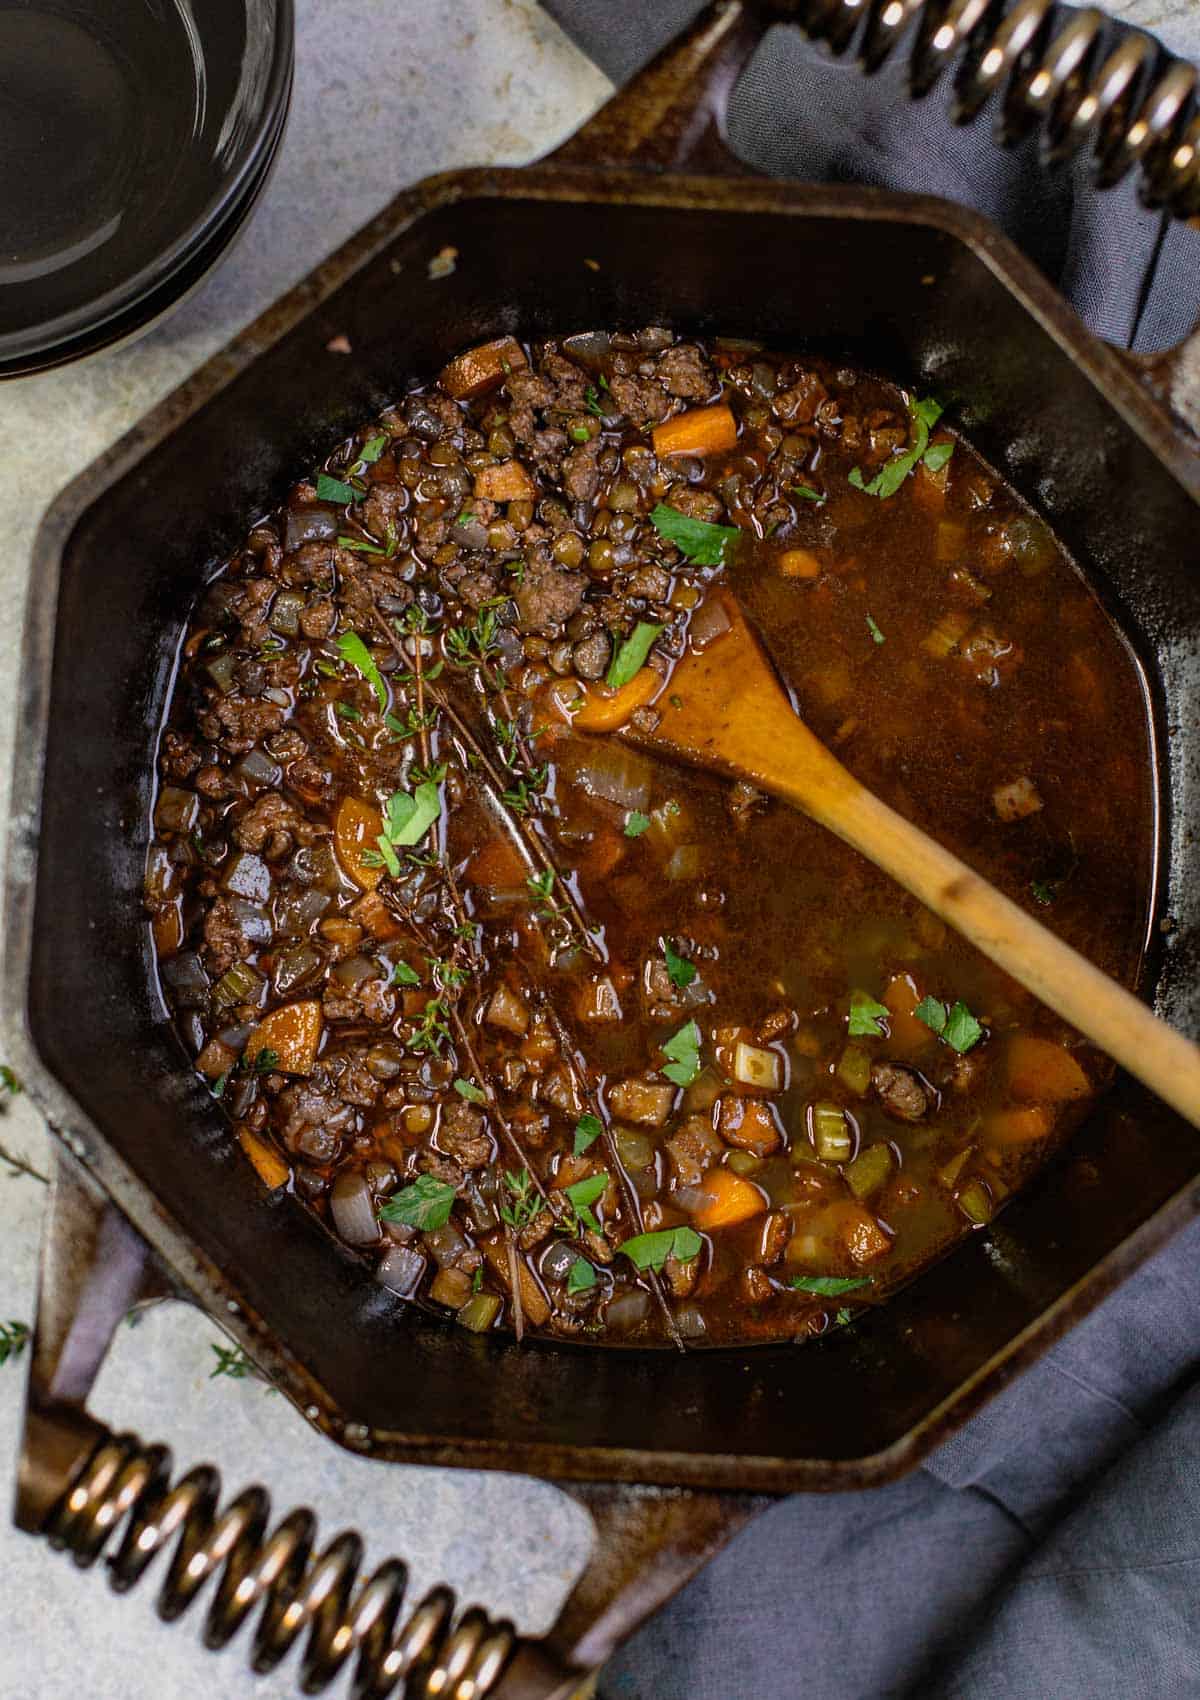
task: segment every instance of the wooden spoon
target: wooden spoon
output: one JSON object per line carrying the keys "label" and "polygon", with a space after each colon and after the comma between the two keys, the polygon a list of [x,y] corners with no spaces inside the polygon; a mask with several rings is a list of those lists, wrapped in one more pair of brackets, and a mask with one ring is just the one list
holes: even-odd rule
{"label": "wooden spoon", "polygon": [[785,800],[853,846],[1192,1123],[1200,1127],[1200,1050],[966,865],[862,786],[805,726],[732,595],[718,588],[705,601],[719,599],[729,623],[701,649],[691,644],[653,706],[662,718],[650,734],[626,728],[624,736],[676,759],[751,781],[755,786]]}

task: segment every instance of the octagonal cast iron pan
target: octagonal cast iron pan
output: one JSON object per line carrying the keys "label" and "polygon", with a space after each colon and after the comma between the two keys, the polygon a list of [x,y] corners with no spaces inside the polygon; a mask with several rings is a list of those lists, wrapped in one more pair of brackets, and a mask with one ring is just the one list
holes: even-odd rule
{"label": "octagonal cast iron pan", "polygon": [[[342,1444],[380,1459],[524,1471],[563,1482],[591,1510],[599,1533],[592,1561],[548,1638],[515,1651],[468,1615],[452,1639],[449,1611],[409,1621],[445,1693],[447,1659],[476,1660],[475,1695],[564,1696],[749,1516],[780,1492],[874,1486],[909,1469],[1194,1215],[1200,1196],[1200,1135],[1123,1077],[1064,1152],[993,1224],[852,1330],[811,1345],[678,1354],[475,1338],[389,1296],[287,1193],[265,1191],[184,1056],[158,993],[141,898],[158,728],[195,594],[246,527],[360,422],[467,344],[506,333],[530,338],[591,324],[660,323],[841,355],[911,386],[932,387],[972,440],[1066,541],[1127,636],[1143,669],[1158,752],[1157,906],[1142,991],[1182,1031],[1200,1032],[1200,833],[1200,727],[1200,457],[1200,337],[1158,361],[1136,361],[1097,342],[1036,270],[978,215],[934,199],[759,180],[746,174],[721,142],[725,96],[764,28],[765,13],[723,0],[549,160],[523,169],[453,171],[408,190],[73,483],[49,510],[36,544],[25,640],[8,874],[5,979],[12,1059],[58,1136],[16,1516],[91,1560],[105,1545],[114,1496],[124,1494],[134,1531],[159,1528],[164,1461],[130,1436],[114,1441],[84,1405],[113,1328],[137,1299],[172,1293],[217,1316],[309,1419]],[[209,1614],[210,1641],[235,1628],[226,1587]],[[233,1563],[253,1570],[264,1513],[238,1544]],[[204,1552],[213,1516],[201,1492],[189,1526]],[[338,1661],[327,1647],[309,1673],[313,1683]]]}

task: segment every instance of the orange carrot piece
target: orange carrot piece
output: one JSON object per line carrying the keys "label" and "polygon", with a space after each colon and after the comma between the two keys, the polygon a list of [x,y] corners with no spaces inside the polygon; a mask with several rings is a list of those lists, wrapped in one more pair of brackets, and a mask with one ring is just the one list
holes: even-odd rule
{"label": "orange carrot piece", "polygon": [[364,891],[372,890],[381,878],[382,864],[374,866],[362,861],[363,851],[378,853],[376,841],[382,831],[382,818],[376,807],[351,796],[346,796],[340,802],[334,824],[334,843],[339,862],[347,876]]}
{"label": "orange carrot piece", "polygon": [[519,461],[511,459],[481,468],[474,479],[474,496],[504,504],[511,501],[532,501],[536,495],[536,488],[525,467]]}
{"label": "orange carrot piece", "polygon": [[1024,1103],[1057,1103],[1079,1099],[1089,1095],[1092,1089],[1088,1077],[1070,1052],[1056,1042],[1027,1035],[1017,1035],[1010,1041],[1008,1049],[1008,1080],[1012,1096]]}
{"label": "orange carrot piece", "polygon": [[799,548],[792,548],[782,552],[778,558],[778,567],[783,576],[802,579],[814,579],[820,576],[822,570],[820,561],[811,551]]}
{"label": "orange carrot piece", "polygon": [[767,1210],[768,1206],[765,1196],[756,1185],[727,1168],[717,1167],[709,1170],[703,1178],[702,1189],[711,1201],[693,1215],[696,1226],[707,1231],[711,1231],[735,1225]]}
{"label": "orange carrot piece", "polygon": [[290,1174],[289,1167],[280,1154],[243,1126],[237,1129],[237,1137],[242,1150],[268,1188],[275,1189],[287,1184]]}
{"label": "orange carrot piece", "polygon": [[[353,904],[349,912],[354,922],[377,940],[393,940],[403,935],[404,930],[377,892],[371,890]],[[365,873],[375,873],[379,870],[366,868]]]}
{"label": "orange carrot piece", "polygon": [[981,1130],[983,1138],[1009,1144],[1029,1142],[1046,1137],[1051,1131],[1053,1119],[1050,1113],[1044,1106],[1035,1105],[993,1112],[984,1118]]}
{"label": "orange carrot piece", "polygon": [[652,437],[655,452],[660,458],[676,454],[704,455],[724,452],[736,447],[737,429],[734,415],[727,404],[719,403],[690,410],[654,427]]}
{"label": "orange carrot piece", "polygon": [[922,998],[911,976],[907,974],[898,974],[893,976],[884,992],[882,1000],[890,1011],[889,1028],[893,1048],[900,1051],[916,1050],[927,1046],[934,1037],[932,1031],[912,1013]]}
{"label": "orange carrot piece", "polygon": [[574,726],[587,731],[611,731],[622,727],[636,709],[650,703],[664,685],[663,676],[650,667],[642,667],[627,684],[615,690],[601,684],[589,685],[583,690],[584,704],[574,716]]}
{"label": "orange carrot piece", "polygon": [[315,1064],[323,1030],[322,1004],[316,1000],[303,1000],[275,1009],[250,1033],[243,1054],[243,1061],[251,1064],[261,1051],[270,1050],[277,1060],[273,1066],[283,1073],[302,1075],[311,1073]]}
{"label": "orange carrot piece", "polygon": [[441,373],[440,382],[443,389],[456,400],[471,399],[499,386],[510,371],[527,366],[526,357],[519,343],[509,335],[468,350],[451,360]]}

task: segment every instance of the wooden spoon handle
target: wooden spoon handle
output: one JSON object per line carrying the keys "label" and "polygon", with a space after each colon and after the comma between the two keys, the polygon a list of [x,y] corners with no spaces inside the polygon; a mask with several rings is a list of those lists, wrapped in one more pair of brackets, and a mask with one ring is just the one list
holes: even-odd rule
{"label": "wooden spoon handle", "polygon": [[[1200,1126],[1200,1049],[1169,1026],[1141,1002],[932,839],[854,781],[831,756],[825,785],[794,787],[778,779],[766,784],[864,854],[1046,1004],[1196,1126]],[[812,754],[807,732],[797,724],[806,741],[804,755],[811,774]]]}

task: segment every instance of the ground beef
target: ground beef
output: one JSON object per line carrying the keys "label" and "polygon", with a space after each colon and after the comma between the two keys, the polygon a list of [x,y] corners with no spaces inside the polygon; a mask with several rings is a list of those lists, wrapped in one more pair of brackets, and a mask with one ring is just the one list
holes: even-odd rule
{"label": "ground beef", "polygon": [[585,406],[585,393],[591,381],[585,373],[570,360],[555,352],[550,352],[545,356],[544,369],[553,387],[553,398],[550,405],[564,412],[580,412]]}
{"label": "ground beef", "polygon": [[610,396],[615,410],[636,424],[649,424],[661,422],[671,410],[672,403],[662,386],[650,379],[616,373],[610,380]]}
{"label": "ground beef", "polygon": [[201,764],[203,758],[197,745],[183,734],[167,729],[163,734],[159,755],[160,772],[165,780],[176,785],[185,783]]}
{"label": "ground beef", "polygon": [[602,445],[598,439],[590,439],[574,448],[565,456],[562,467],[562,482],[567,493],[575,500],[586,501],[595,496],[600,482],[600,473],[598,463]]}
{"label": "ground beef", "polygon": [[778,418],[792,424],[809,423],[814,419],[818,408],[827,398],[827,390],[818,376],[811,372],[801,372],[792,385],[774,398],[773,409]]}
{"label": "ground beef", "polygon": [[299,614],[299,627],[303,636],[312,639],[322,639],[330,634],[336,619],[336,607],[331,599],[322,597],[310,602]]}
{"label": "ground beef", "polygon": [[458,580],[456,590],[461,600],[474,610],[478,610],[495,596],[497,591],[497,580],[490,573],[466,571]]}
{"label": "ground beef", "polygon": [[357,1122],[356,1112],[332,1093],[308,1082],[301,1082],[284,1089],[276,1102],[280,1113],[276,1126],[285,1147],[318,1163],[329,1163],[338,1155],[343,1137],[353,1132]]}
{"label": "ground beef", "polygon": [[224,896],[217,896],[207,910],[203,925],[205,952],[212,970],[219,975],[250,954],[251,945],[238,921],[230,900]]}
{"label": "ground beef", "polygon": [[226,769],[216,765],[208,765],[198,770],[194,780],[195,789],[203,796],[213,801],[221,801],[240,794],[242,788]]}
{"label": "ground beef", "polygon": [[670,576],[664,568],[655,564],[649,564],[638,569],[631,574],[624,587],[625,593],[629,596],[655,602],[662,602],[670,591]]}
{"label": "ground beef", "polygon": [[579,677],[589,680],[596,680],[603,676],[608,666],[611,653],[611,640],[606,632],[598,631],[578,641],[572,652],[572,667]]}
{"label": "ground beef", "polygon": [[443,1152],[457,1160],[466,1169],[482,1167],[491,1159],[493,1143],[485,1128],[485,1118],[479,1110],[459,1097],[448,1102],[443,1109],[438,1134],[438,1143]]}
{"label": "ground beef", "polygon": [[581,575],[551,567],[527,573],[515,596],[520,626],[524,631],[554,633],[581,606],[587,582]]}
{"label": "ground beef", "polygon": [[316,584],[327,589],[333,582],[338,551],[335,545],[327,541],[310,541],[285,556],[282,565],[282,575],[285,583],[293,588]]}
{"label": "ground beef", "polygon": [[243,849],[256,853],[262,852],[266,846],[268,857],[278,857],[286,854],[294,835],[303,823],[297,811],[278,791],[268,791],[259,796],[233,827],[232,835],[236,844]]}
{"label": "ground beef", "polygon": [[928,1096],[915,1071],[900,1065],[877,1061],[871,1068],[871,1082],[886,1111],[895,1118],[907,1122],[916,1122],[925,1115],[929,1106]]}
{"label": "ground beef", "polygon": [[681,344],[666,351],[657,362],[656,376],[672,396],[695,401],[704,401],[716,389],[716,379],[696,346],[691,344]]}
{"label": "ground beef", "polygon": [[278,731],[284,723],[285,710],[272,702],[231,696],[218,696],[198,718],[202,733],[234,755],[246,753],[266,735]]}

